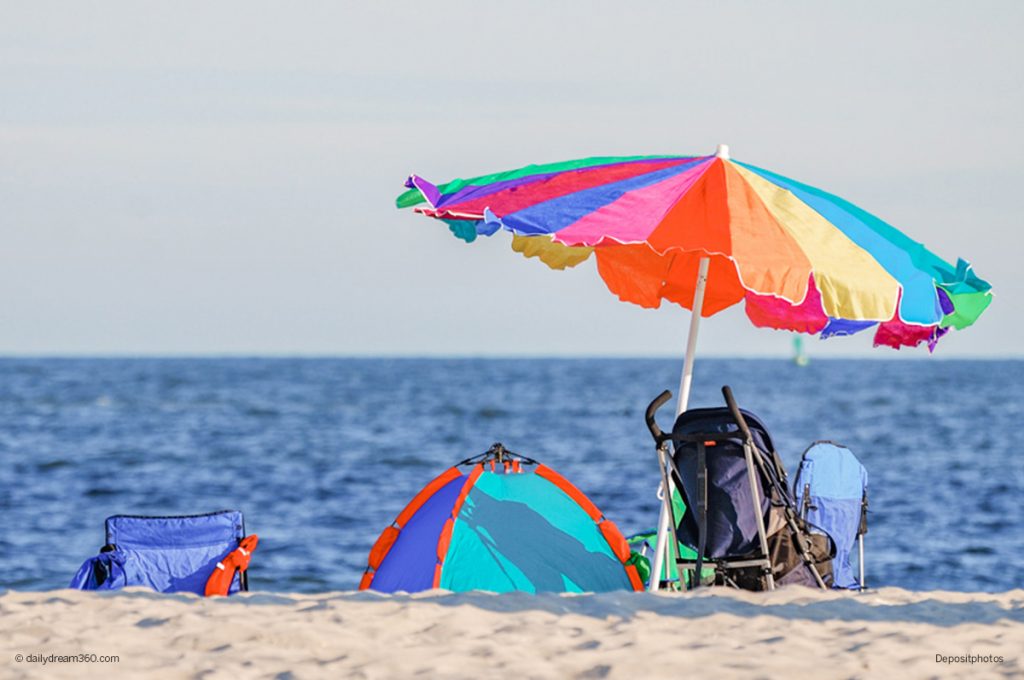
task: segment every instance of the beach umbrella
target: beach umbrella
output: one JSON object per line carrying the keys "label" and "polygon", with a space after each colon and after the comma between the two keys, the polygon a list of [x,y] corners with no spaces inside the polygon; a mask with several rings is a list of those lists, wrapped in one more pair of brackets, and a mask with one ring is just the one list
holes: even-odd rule
{"label": "beach umbrella", "polygon": [[468,242],[503,231],[512,233],[512,249],[558,270],[573,267],[592,257],[608,289],[624,301],[655,309],[664,299],[699,313],[692,313],[676,410],[680,414],[687,406],[700,319],[741,303],[753,325],[827,337],[874,331],[874,345],[895,347],[926,345],[931,351],[949,330],[969,327],[991,303],[991,286],[976,275],[964,259],[952,265],[880,219],[837,196],[731,157],[723,144],[714,155],[599,157],[541,165],[435,185],[414,174],[396,204],[445,222],[456,237]]}

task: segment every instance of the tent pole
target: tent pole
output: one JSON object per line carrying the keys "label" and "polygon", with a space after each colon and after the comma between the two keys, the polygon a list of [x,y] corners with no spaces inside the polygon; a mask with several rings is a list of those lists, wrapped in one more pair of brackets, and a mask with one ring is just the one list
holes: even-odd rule
{"label": "tent pole", "polygon": [[[702,257],[699,262],[697,278],[691,312],[691,317],[683,369],[681,377],[676,410],[676,418],[687,409],[692,377],[694,358],[707,280],[710,258]],[[666,504],[671,502],[671,488],[667,490],[661,489],[666,501],[661,504],[658,527],[658,532],[651,575],[648,590],[653,593],[658,590],[661,573],[668,547],[667,539],[669,528],[669,519]],[[671,487],[671,475],[669,475],[670,485]]]}

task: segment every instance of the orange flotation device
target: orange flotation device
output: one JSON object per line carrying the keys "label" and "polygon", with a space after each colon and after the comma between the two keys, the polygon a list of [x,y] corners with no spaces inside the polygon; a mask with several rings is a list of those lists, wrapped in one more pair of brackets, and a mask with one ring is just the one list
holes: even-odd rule
{"label": "orange flotation device", "polygon": [[252,553],[258,545],[258,536],[254,534],[245,537],[241,540],[238,547],[230,553],[221,561],[217,563],[205,586],[205,596],[226,596],[237,572],[245,572],[248,568]]}

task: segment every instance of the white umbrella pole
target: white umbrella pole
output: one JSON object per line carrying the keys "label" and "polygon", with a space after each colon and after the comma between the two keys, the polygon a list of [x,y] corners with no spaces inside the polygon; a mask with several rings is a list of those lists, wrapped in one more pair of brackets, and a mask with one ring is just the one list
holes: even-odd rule
{"label": "white umbrella pole", "polygon": [[[676,418],[687,409],[692,379],[693,366],[700,321],[709,267],[709,258],[705,257],[700,260],[692,308],[690,325],[683,370],[680,382],[676,411]],[[671,490],[659,489],[664,495],[659,520],[656,546],[648,590],[654,592],[658,590],[661,572],[668,553],[669,513],[666,505],[671,502]],[[671,484],[671,475],[668,476]]]}
{"label": "white umbrella pole", "polygon": [[708,274],[709,258],[705,257],[700,259],[694,298],[683,370],[681,377],[676,412],[676,418],[687,409],[692,379],[693,366],[700,320]]}

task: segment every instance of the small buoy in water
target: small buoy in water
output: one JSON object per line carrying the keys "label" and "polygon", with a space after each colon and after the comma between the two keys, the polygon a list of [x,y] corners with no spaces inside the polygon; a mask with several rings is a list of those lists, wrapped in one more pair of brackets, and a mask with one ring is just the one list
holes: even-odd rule
{"label": "small buoy in water", "polygon": [[794,337],[793,345],[794,349],[793,363],[798,366],[803,367],[808,365],[810,360],[808,356],[805,353],[803,349],[802,337],[798,335]]}

